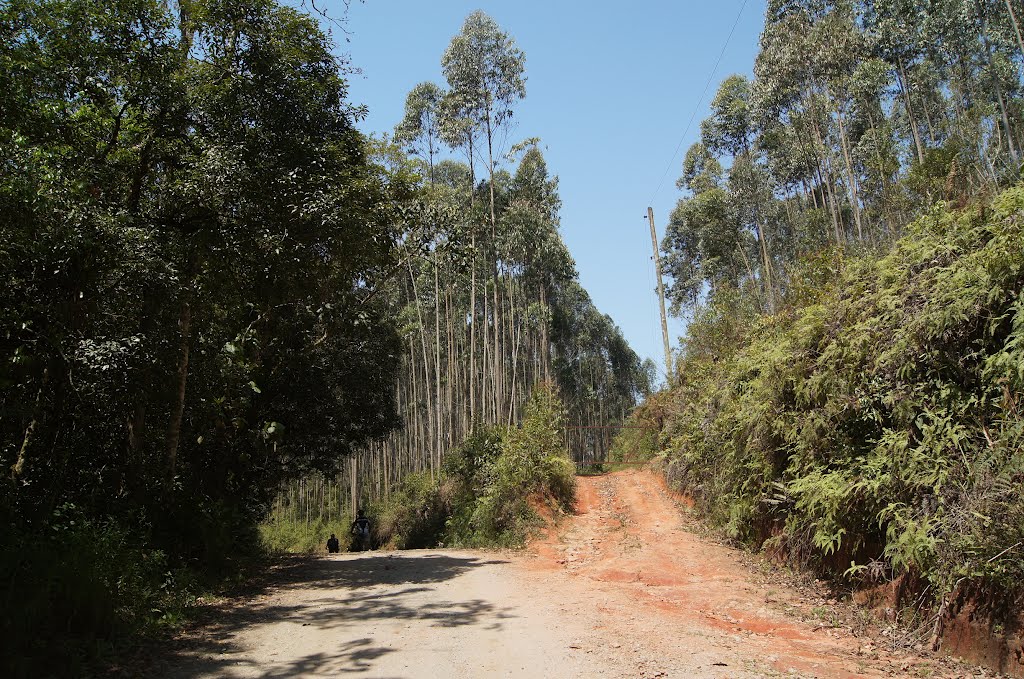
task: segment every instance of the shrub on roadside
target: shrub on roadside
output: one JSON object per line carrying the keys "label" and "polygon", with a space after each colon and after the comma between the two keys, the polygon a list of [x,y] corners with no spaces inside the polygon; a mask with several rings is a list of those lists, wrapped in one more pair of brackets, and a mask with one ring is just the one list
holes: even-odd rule
{"label": "shrub on roadside", "polygon": [[546,505],[556,511],[569,511],[575,499],[575,468],[564,452],[561,430],[565,409],[549,384],[536,391],[527,406],[522,426],[513,428],[482,427],[444,459],[439,477],[432,481],[426,472],[408,476],[391,496],[371,508],[371,514],[376,517],[376,538],[380,543],[398,548],[428,547],[443,544],[447,546],[514,546],[522,543],[531,527],[539,523],[536,505]]}
{"label": "shrub on roadside", "polygon": [[726,305],[713,305],[695,317],[673,395],[668,474],[691,493],[707,514],[735,537],[760,544],[766,538],[832,573],[915,572],[923,575],[940,595],[965,580],[1002,593],[1020,592],[1024,563],[1017,551],[1024,542],[1024,409],[1024,186],[1006,191],[992,208],[955,211],[941,205],[909,227],[908,235],[883,256],[844,261],[806,297],[794,286],[787,305],[774,316],[753,318]]}
{"label": "shrub on roadside", "polygon": [[165,623],[173,623],[191,600],[191,594],[170,570],[163,552],[145,546],[140,537],[115,520],[96,520],[69,503],[55,510],[45,524],[31,533],[20,532],[11,522],[3,522],[0,555],[0,589],[5,609],[0,629],[6,648],[2,667],[6,667],[6,676],[74,676],[86,673],[91,663],[122,640],[140,632],[152,631]]}
{"label": "shrub on roadside", "polygon": [[569,511],[575,498],[575,468],[565,454],[561,432],[564,416],[563,406],[551,389],[537,389],[527,406],[522,426],[506,431],[500,453],[493,463],[489,481],[476,501],[472,519],[478,539],[499,544],[514,544],[522,541],[531,523],[537,518],[530,502],[549,503],[554,510]]}
{"label": "shrub on roadside", "polygon": [[374,518],[373,536],[376,543],[382,546],[398,549],[410,549],[430,547],[436,545],[438,536],[443,531],[448,510],[438,486],[426,471],[405,476],[391,496],[373,505],[368,513]]}
{"label": "shrub on roadside", "polygon": [[609,455],[610,459],[617,462],[648,462],[658,455],[661,449],[660,442],[661,429],[664,425],[667,404],[671,395],[666,392],[659,392],[648,396],[644,403],[634,409],[625,422],[625,426],[615,434]]}

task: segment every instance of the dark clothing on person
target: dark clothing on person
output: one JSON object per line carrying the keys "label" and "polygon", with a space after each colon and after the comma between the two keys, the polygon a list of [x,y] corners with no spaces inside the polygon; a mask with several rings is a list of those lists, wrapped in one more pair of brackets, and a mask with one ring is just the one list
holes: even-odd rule
{"label": "dark clothing on person", "polygon": [[357,510],[357,517],[353,522],[350,531],[356,538],[354,546],[359,552],[370,548],[370,522],[363,510]]}
{"label": "dark clothing on person", "polygon": [[340,552],[340,546],[339,541],[333,533],[327,542],[327,548],[329,553],[336,553]]}
{"label": "dark clothing on person", "polygon": [[365,516],[360,516],[352,523],[352,532],[367,537],[369,536],[370,522]]}

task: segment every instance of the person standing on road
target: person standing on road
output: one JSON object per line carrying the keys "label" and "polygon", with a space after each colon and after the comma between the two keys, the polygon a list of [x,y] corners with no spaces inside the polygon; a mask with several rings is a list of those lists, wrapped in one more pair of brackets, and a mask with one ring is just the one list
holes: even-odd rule
{"label": "person standing on road", "polygon": [[353,521],[351,529],[352,534],[356,536],[359,550],[361,551],[369,547],[370,537],[370,521],[365,515],[364,511],[360,509],[357,513],[357,518]]}
{"label": "person standing on road", "polygon": [[340,546],[339,541],[333,532],[327,542],[327,548],[329,553],[336,553],[340,552]]}

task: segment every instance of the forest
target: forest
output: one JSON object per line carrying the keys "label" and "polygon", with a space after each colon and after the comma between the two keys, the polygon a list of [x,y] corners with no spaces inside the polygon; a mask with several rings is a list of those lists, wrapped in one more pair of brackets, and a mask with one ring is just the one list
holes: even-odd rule
{"label": "forest", "polygon": [[557,177],[550,175],[536,136],[516,143],[499,155],[499,139],[505,139],[515,103],[525,96],[525,56],[487,15],[474,11],[440,57],[446,84],[422,82],[407,93],[404,117],[395,127],[389,171],[418,176],[423,223],[405,238],[412,251],[394,279],[391,295],[403,346],[396,396],[404,426],[345,461],[338,476],[296,479],[278,498],[272,517],[279,534],[282,521],[291,524],[291,535],[278,535],[271,541],[282,548],[316,544],[329,533],[325,523],[353,515],[353,507],[387,498],[393,486],[412,473],[425,472],[436,481],[446,458],[478,427],[509,426],[521,421],[524,405],[536,384],[555,384],[566,409],[565,446],[600,458],[611,441],[587,435],[587,427],[622,421],[653,381],[654,365],[642,364],[610,317],[599,312],[577,280],[574,262],[558,232],[560,202]]}
{"label": "forest", "polygon": [[[650,372],[577,281],[574,263],[558,233],[559,189],[534,138],[505,149],[495,141],[525,93],[524,55],[490,17],[474,12],[442,55],[446,88],[426,83],[409,94],[407,113],[391,138],[369,138],[355,128],[364,110],[347,99],[350,70],[314,13],[270,0],[114,0],[13,0],[0,6],[0,254],[3,369],[0,373],[0,580],[5,612],[0,630],[14,675],[73,674],[132,634],[175,627],[198,593],[238,574],[266,549],[256,528],[277,508],[318,505],[349,521],[356,503],[384,499],[412,471],[438,478],[447,456],[474,432],[498,431],[512,457],[532,439],[564,460],[562,418],[573,425],[624,416],[649,388]],[[571,498],[571,473],[553,462],[562,495]],[[515,434],[528,409],[539,414]]]}
{"label": "forest", "polygon": [[945,614],[977,600],[991,630],[1019,624],[1024,540],[1024,419],[1020,406],[1024,385],[1024,242],[1021,181],[1024,122],[1024,53],[1017,2],[963,2],[770,0],[752,79],[737,74],[722,80],[697,142],[687,152],[678,184],[681,194],[662,243],[674,311],[689,320],[670,389],[651,397],[633,417],[661,428],[660,440],[639,441],[659,451],[668,478],[694,497],[703,514],[732,538],[810,567],[849,588],[897,582],[907,621],[927,644],[939,645]]}

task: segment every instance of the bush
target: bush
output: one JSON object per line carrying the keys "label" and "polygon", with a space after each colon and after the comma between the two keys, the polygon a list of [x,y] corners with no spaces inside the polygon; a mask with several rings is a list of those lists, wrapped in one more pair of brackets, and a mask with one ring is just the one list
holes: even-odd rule
{"label": "bush", "polygon": [[90,663],[121,640],[135,633],[151,631],[165,623],[174,621],[191,598],[175,580],[162,552],[146,547],[139,536],[113,520],[89,519],[74,505],[65,505],[55,510],[47,522],[31,533],[19,532],[12,522],[4,521],[3,550],[0,554],[0,579],[5,607],[1,633],[9,649],[3,654],[8,676],[73,676],[82,674]]}
{"label": "bush", "polygon": [[538,505],[547,504],[553,509],[563,511],[571,509],[575,496],[575,467],[565,454],[561,432],[564,419],[564,408],[551,387],[541,387],[536,390],[527,406],[521,427],[508,430],[503,440],[500,453],[490,466],[487,485],[482,488],[474,507],[471,520],[475,540],[501,545],[519,544],[524,540],[531,525],[537,522],[538,516],[531,502]]}
{"label": "bush", "polygon": [[648,462],[658,455],[661,449],[660,434],[665,422],[667,404],[671,396],[668,392],[663,391],[651,395],[629,415],[625,423],[625,427],[618,432],[613,440],[609,456],[611,460],[619,462]]}
{"label": "bush", "polygon": [[438,484],[434,483],[427,472],[420,472],[406,476],[392,495],[371,507],[369,514],[375,518],[373,529],[374,541],[378,544],[397,549],[411,549],[435,546],[444,528],[449,510],[443,499]]}
{"label": "bush", "polygon": [[940,595],[965,579],[1001,593],[1019,592],[1024,578],[1024,562],[1016,552],[1024,542],[1024,415],[1021,408],[1024,378],[1024,187],[1008,190],[991,208],[955,211],[941,205],[909,227],[908,234],[885,255],[842,261],[831,277],[822,277],[813,296],[795,285],[788,302],[776,315],[754,318],[728,304],[713,304],[690,323],[687,350],[672,395],[668,475],[692,494],[708,515],[736,538],[761,545],[766,539],[829,573],[857,576],[882,562],[891,573],[915,572],[923,575]]}
{"label": "bush", "polygon": [[523,424],[517,428],[479,428],[459,447],[445,457],[439,477],[434,481],[425,473],[408,475],[390,497],[371,508],[371,514],[376,517],[376,540],[397,549],[436,546],[514,546],[522,543],[531,527],[539,523],[538,509],[543,506],[557,512],[570,510],[575,498],[575,468],[564,452],[561,429],[565,410],[551,387],[545,386],[536,391],[526,408]]}

